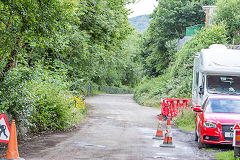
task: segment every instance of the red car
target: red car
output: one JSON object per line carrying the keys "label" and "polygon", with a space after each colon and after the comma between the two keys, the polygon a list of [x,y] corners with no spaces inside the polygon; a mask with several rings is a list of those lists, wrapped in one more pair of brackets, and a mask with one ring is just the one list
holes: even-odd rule
{"label": "red car", "polygon": [[198,141],[198,147],[201,148],[206,147],[206,144],[232,144],[233,140],[233,129],[234,125],[236,122],[240,123],[240,96],[226,95],[210,95],[204,102],[202,106],[196,106],[192,109],[197,113],[195,123],[196,121],[195,140]]}

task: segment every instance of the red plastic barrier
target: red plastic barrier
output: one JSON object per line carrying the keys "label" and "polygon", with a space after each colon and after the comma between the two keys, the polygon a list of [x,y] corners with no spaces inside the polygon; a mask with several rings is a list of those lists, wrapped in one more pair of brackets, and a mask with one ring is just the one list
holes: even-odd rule
{"label": "red plastic barrier", "polygon": [[187,109],[191,106],[187,104],[191,101],[191,99],[187,99],[173,98],[165,98],[167,99],[163,99],[161,103],[161,107],[162,115],[166,116],[167,117],[176,117],[180,111],[181,112],[183,109]]}

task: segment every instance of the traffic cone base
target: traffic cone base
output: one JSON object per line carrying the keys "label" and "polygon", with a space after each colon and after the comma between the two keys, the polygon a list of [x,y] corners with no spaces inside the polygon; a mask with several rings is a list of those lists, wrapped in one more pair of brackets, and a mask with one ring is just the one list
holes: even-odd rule
{"label": "traffic cone base", "polygon": [[163,144],[167,144],[167,143],[168,139],[167,141],[168,137],[166,136],[165,135]]}
{"label": "traffic cone base", "polygon": [[7,160],[25,160],[21,158],[20,159],[18,152],[17,138],[16,131],[16,127],[15,122],[13,119],[12,122],[10,130],[10,135],[9,139],[8,146],[5,158]]}
{"label": "traffic cone base", "polygon": [[172,145],[174,143],[170,142],[163,142],[164,146],[166,144]]}
{"label": "traffic cone base", "polygon": [[153,137],[152,139],[163,140],[163,137],[159,136],[155,136],[157,137]]}
{"label": "traffic cone base", "polygon": [[172,144],[172,137],[168,137],[168,144]]}
{"label": "traffic cone base", "polygon": [[4,159],[6,158],[0,160],[26,160],[23,158],[11,159]]}
{"label": "traffic cone base", "polygon": [[162,145],[159,146],[162,147],[173,147],[174,148],[175,147],[172,142],[172,137],[166,137],[165,135],[164,141]]}
{"label": "traffic cone base", "polygon": [[159,146],[161,147],[168,147],[175,148],[175,147],[172,142],[172,136],[171,125],[170,118],[168,118],[166,131],[163,143],[163,144]]}
{"label": "traffic cone base", "polygon": [[158,139],[159,140],[163,139],[163,133],[162,120],[162,116],[160,113],[159,118],[159,122],[156,134],[155,138],[154,136],[153,139]]}
{"label": "traffic cone base", "polygon": [[159,146],[161,147],[165,147],[174,148],[176,147],[172,144],[163,144],[161,145]]}

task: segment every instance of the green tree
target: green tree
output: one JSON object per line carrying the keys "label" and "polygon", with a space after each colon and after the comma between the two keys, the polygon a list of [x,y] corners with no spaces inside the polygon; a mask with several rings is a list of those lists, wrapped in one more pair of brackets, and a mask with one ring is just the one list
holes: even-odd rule
{"label": "green tree", "polygon": [[[218,0],[217,3],[216,13],[215,22],[218,24],[223,22],[226,26],[230,37],[234,44],[240,44],[240,0]],[[233,41],[236,40],[235,42]]]}
{"label": "green tree", "polygon": [[86,81],[90,80],[97,84],[115,85],[119,86],[120,83],[125,71],[123,70],[119,70],[121,58],[122,58],[123,50],[124,43],[127,37],[132,31],[127,16],[129,13],[129,11],[125,9],[125,5],[129,2],[125,0],[100,0],[102,1],[94,0],[90,0],[88,1],[82,2],[78,5],[77,12],[77,16],[75,21],[74,30],[69,37],[69,46],[70,46],[66,52],[66,57],[63,57],[61,61],[67,64],[67,67],[69,71],[69,75],[73,78],[73,81],[77,81],[77,79],[81,79],[82,81]]}
{"label": "green tree", "polygon": [[[60,44],[63,45],[64,41],[63,35],[64,31],[68,28],[68,16],[70,13],[72,6],[70,3],[65,3],[64,1],[52,0],[54,1],[28,0],[19,0],[15,1],[11,0],[2,0],[0,3],[0,10],[1,14],[0,25],[0,34],[2,38],[0,40],[0,60],[2,61],[1,68],[2,72],[6,73],[12,68],[17,66],[17,60],[22,58],[27,54],[31,55],[36,45],[40,45],[42,47],[47,46],[51,46],[55,44]],[[61,48],[55,45],[57,51]]]}
{"label": "green tree", "polygon": [[142,34],[135,31],[133,34],[129,35],[124,45],[122,54],[121,54],[119,60],[120,58],[121,62],[118,68],[121,67],[123,71],[122,73],[124,74],[122,77],[121,83],[124,85],[134,87],[138,84],[141,79],[143,75],[142,59],[140,53],[141,55],[142,45]]}
{"label": "green tree", "polygon": [[[33,1],[0,1],[0,10],[4,17],[0,19],[1,38],[0,45],[1,73],[6,73],[12,68],[17,66],[17,62],[33,67],[41,58],[43,63],[51,70],[58,68],[67,69],[69,77],[74,81],[90,80],[100,84],[107,82],[111,85],[116,78],[116,75],[109,77],[109,71],[112,61],[122,57],[116,55],[122,54],[124,41],[132,31],[127,18],[129,12],[124,6],[131,1],[125,0],[83,0],[79,2],[74,0],[68,1],[61,1],[57,0],[51,1],[43,1],[39,0]],[[120,74],[118,74],[118,81],[121,79]],[[116,84],[119,82],[114,82]]]}
{"label": "green tree", "polygon": [[155,10],[151,16],[152,20],[151,19],[150,25],[147,32],[149,34],[146,42],[146,50],[147,54],[146,63],[147,66],[144,68],[149,68],[148,72],[152,75],[156,76],[163,73],[166,68],[171,60],[171,55],[167,51],[166,43],[173,40],[177,38],[182,38],[185,34],[185,27],[192,26],[198,24],[203,24],[205,19],[205,13],[202,7],[203,3],[207,3],[202,1],[180,0],[163,0],[158,2],[158,6]]}

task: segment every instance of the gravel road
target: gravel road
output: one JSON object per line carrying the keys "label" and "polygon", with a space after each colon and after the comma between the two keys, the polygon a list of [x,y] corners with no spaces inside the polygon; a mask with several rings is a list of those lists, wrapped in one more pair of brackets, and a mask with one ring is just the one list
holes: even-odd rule
{"label": "gravel road", "polygon": [[214,159],[213,152],[206,150],[199,150],[195,141],[194,140],[193,132],[183,132],[173,125],[172,124],[173,134],[173,143],[176,148],[165,148],[159,147],[163,142],[160,140],[156,140],[152,139],[155,135],[158,123],[157,114],[161,113],[159,109],[141,106],[135,103],[131,95],[96,95],[98,96],[88,97],[86,101],[89,106],[89,116],[80,124],[80,128],[73,130],[75,131],[64,133],[56,133],[33,139],[28,145],[24,144],[20,144],[20,157],[30,160],[101,160],[150,160],[154,159],[173,160],[205,160]]}

